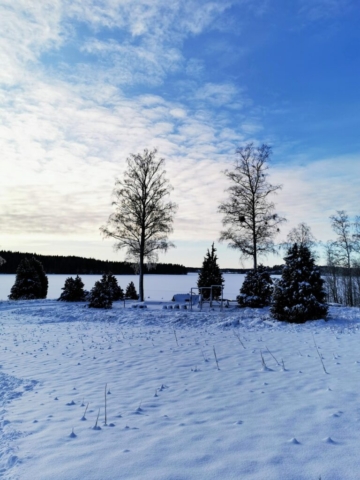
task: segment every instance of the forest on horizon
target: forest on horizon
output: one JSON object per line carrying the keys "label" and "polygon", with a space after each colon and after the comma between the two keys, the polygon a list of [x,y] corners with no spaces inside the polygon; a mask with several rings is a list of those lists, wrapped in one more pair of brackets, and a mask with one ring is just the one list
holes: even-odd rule
{"label": "forest on horizon", "polygon": [[[67,274],[72,275],[77,274],[81,275],[92,274],[101,274],[110,272],[116,275],[131,275],[135,273],[133,267],[130,263],[117,261],[107,261],[75,256],[40,255],[35,253],[29,253],[6,251],[0,251],[0,257],[5,259],[6,263],[1,266],[0,273],[7,274],[15,274],[20,261],[25,258],[35,257],[41,262],[47,274]],[[187,275],[187,269],[184,265],[159,263],[154,268],[150,270],[146,267],[145,274],[151,274],[182,275]]]}

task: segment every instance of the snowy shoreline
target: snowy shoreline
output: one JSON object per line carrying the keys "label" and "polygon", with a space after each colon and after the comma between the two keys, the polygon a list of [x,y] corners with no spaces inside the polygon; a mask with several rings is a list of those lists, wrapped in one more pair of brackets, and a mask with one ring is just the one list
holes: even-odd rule
{"label": "snowy shoreline", "polygon": [[[303,325],[290,325],[269,319],[268,309],[195,312],[123,308],[117,302],[112,310],[87,309],[84,304],[67,304],[50,300],[0,302],[1,359],[0,382],[1,413],[0,476],[9,479],[139,479],[257,479],[358,479],[360,435],[358,427],[360,412],[358,404],[360,372],[359,336],[360,310],[356,308],[331,307],[328,321],[307,322]],[[107,383],[107,423],[105,427],[105,387]],[[93,430],[98,413],[100,430]],[[324,372],[318,353],[319,351],[328,374]]]}
{"label": "snowy shoreline", "polygon": [[[196,287],[198,274],[189,274],[187,275],[144,275],[145,287],[145,297],[146,299],[170,301],[175,293],[189,293],[191,287]],[[238,294],[245,275],[241,274],[224,274],[225,281],[224,298],[235,299]],[[47,296],[48,299],[56,299],[60,297],[65,281],[70,275],[56,275],[48,274],[49,288]],[[15,275],[9,274],[0,274],[0,300],[7,300],[12,286],[15,281]],[[125,289],[129,282],[133,281],[137,287],[138,283],[138,275],[115,275],[120,286]],[[81,275],[86,290],[91,290],[97,280],[100,280],[101,275]],[[73,277],[77,276],[74,273]]]}

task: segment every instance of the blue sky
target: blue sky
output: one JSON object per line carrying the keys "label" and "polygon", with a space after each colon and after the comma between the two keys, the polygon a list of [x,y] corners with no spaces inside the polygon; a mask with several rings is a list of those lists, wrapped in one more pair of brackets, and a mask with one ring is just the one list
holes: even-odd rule
{"label": "blue sky", "polygon": [[[351,217],[359,214],[360,138],[360,92],[359,31],[360,6],[352,0],[172,0],[43,0],[39,2],[24,0],[0,0],[0,150],[0,190],[1,248],[47,254],[70,254],[122,260],[124,255],[113,251],[113,241],[101,239],[99,229],[111,213],[111,194],[116,176],[122,176],[127,155],[155,147],[166,160],[167,175],[174,187],[172,198],[180,205],[171,238],[177,246],[159,260],[199,266],[207,249],[215,240],[221,267],[247,266],[235,251],[217,243],[222,225],[216,206],[225,198],[226,179],[221,172],[233,164],[235,148],[250,141],[273,145],[269,180],[284,187],[275,199],[277,211],[288,219],[277,240],[282,241],[290,229],[300,222],[308,223],[318,240],[325,241],[334,237],[328,217],[337,210],[346,210]],[[265,263],[281,263],[281,257],[270,257]]]}

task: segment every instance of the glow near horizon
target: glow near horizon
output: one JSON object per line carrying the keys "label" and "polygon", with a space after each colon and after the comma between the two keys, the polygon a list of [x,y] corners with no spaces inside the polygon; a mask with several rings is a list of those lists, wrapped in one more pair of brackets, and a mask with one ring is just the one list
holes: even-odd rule
{"label": "glow near horizon", "polygon": [[[122,261],[124,254],[114,252],[112,240],[102,240],[99,231],[111,212],[111,194],[116,176],[121,176],[127,156],[155,146],[166,160],[167,175],[175,189],[171,197],[179,206],[171,239],[178,246],[160,257],[160,261],[200,266],[207,248],[220,237],[221,217],[217,212],[218,203],[225,198],[226,179],[221,172],[232,165],[236,147],[249,141],[270,143],[274,148],[269,180],[284,187],[275,200],[277,212],[289,219],[277,241],[284,239],[291,228],[305,220],[319,241],[334,238],[328,216],[343,208],[352,216],[360,213],[357,206],[360,150],[358,105],[360,98],[358,87],[360,68],[357,51],[359,8],[350,0],[305,0],[270,2],[260,0],[208,1],[173,1],[170,6],[163,0],[105,0],[101,3],[94,1],[43,0],[41,4],[20,0],[15,3],[5,0],[0,2],[1,33],[0,44],[0,101],[2,120],[0,127],[1,167],[0,217],[2,222],[0,248],[42,254],[76,255]],[[248,266],[249,262],[239,262],[239,253],[216,243],[220,265],[224,268]],[[281,257],[269,257],[264,263],[282,263]]]}

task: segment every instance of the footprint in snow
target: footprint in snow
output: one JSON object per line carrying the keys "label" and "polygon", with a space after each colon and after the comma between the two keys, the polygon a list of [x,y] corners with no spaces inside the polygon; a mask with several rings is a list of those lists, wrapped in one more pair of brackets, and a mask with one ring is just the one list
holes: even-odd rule
{"label": "footprint in snow", "polygon": [[329,415],[329,417],[333,417],[336,418],[340,417],[343,413],[342,411],[338,411],[338,412],[333,413]]}
{"label": "footprint in snow", "polygon": [[288,441],[288,443],[296,445],[300,445],[301,443],[294,437]]}
{"label": "footprint in snow", "polygon": [[14,466],[18,461],[18,457],[15,455],[11,455],[13,456],[10,456],[7,462],[8,469],[9,468],[10,468]]}
{"label": "footprint in snow", "polygon": [[337,444],[337,442],[335,442],[331,437],[327,437],[323,439],[323,442],[329,444]]}

